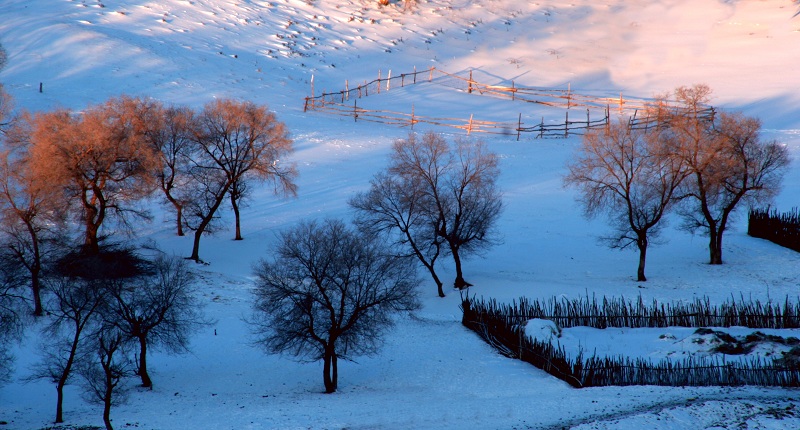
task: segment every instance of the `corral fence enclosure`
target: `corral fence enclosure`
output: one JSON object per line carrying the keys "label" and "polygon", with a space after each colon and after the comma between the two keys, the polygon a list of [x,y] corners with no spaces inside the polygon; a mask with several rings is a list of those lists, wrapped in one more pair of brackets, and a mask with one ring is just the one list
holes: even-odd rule
{"label": "corral fence enclosure", "polygon": [[[563,89],[542,88],[519,86],[512,79],[509,85],[491,84],[478,81],[473,76],[473,70],[456,73],[452,73],[433,67],[393,75],[391,69],[385,77],[380,70],[376,79],[352,85],[347,79],[342,90],[330,92],[324,91],[320,95],[315,94],[314,77],[311,78],[311,95],[304,98],[304,112],[314,111],[354,118],[354,122],[363,121],[379,123],[413,129],[417,123],[463,130],[469,135],[473,133],[497,134],[515,136],[518,141],[524,133],[535,138],[565,138],[572,134],[583,135],[587,130],[608,127],[613,111],[621,116],[628,115],[628,125],[633,129],[651,129],[661,124],[661,119],[640,113],[648,112],[655,105],[653,100],[623,96],[622,92],[612,95],[592,95],[573,91],[570,85]],[[416,111],[412,103],[406,111],[366,108],[359,105],[359,100],[380,95],[387,97],[399,93],[398,89],[420,84],[442,87],[462,94],[483,96],[563,111],[563,119],[546,118],[542,115],[534,118],[520,109],[516,116],[507,120],[489,120],[484,112],[470,113],[468,117],[429,116]],[[700,113],[704,117],[713,119],[714,109],[708,106]]]}
{"label": "corral fence enclosure", "polygon": [[759,358],[734,362],[716,359],[690,357],[682,360],[664,360],[657,362],[648,359],[624,357],[584,357],[582,353],[575,357],[570,357],[562,346],[529,337],[525,332],[525,322],[534,318],[551,320],[560,328],[586,326],[595,328],[620,327],[720,327],[741,326],[753,328],[800,328],[800,303],[788,301],[762,303],[758,301],[731,300],[718,306],[711,305],[708,298],[698,298],[688,303],[645,303],[641,297],[634,301],[627,301],[623,298],[599,300],[587,297],[573,300],[553,298],[545,302],[523,298],[510,304],[501,304],[494,300],[477,300],[467,297],[462,303],[462,324],[476,333],[503,355],[525,361],[576,387],[643,385],[678,386],[739,386],[743,385],[793,387],[800,387],[800,370],[797,366]]}
{"label": "corral fence enclosure", "polygon": [[800,213],[796,207],[788,212],[780,213],[776,210],[751,208],[749,212],[748,223],[748,235],[755,237],[772,241],[774,243],[795,251],[800,252]]}

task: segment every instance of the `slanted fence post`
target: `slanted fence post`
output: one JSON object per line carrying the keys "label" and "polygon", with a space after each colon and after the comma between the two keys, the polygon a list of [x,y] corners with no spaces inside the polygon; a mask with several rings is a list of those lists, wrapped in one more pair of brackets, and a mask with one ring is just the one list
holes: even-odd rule
{"label": "slanted fence post", "polygon": [[473,120],[473,114],[471,114],[470,117],[467,130],[467,135],[469,136],[471,132],[472,128]]}
{"label": "slanted fence post", "polygon": [[387,92],[390,91],[391,79],[391,69],[390,69],[387,76],[387,81],[386,90]]}
{"label": "slanted fence post", "polygon": [[430,67],[429,76],[429,82],[433,81],[432,80],[432,76],[434,68],[433,66]]}

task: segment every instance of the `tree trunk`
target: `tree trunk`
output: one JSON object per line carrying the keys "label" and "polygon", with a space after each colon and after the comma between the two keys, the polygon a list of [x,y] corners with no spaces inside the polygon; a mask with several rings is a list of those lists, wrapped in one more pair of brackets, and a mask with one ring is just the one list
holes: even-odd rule
{"label": "tree trunk", "polygon": [[643,282],[647,281],[645,274],[645,269],[646,257],[648,242],[646,235],[639,235],[637,240],[637,244],[639,251],[639,263],[637,273],[637,281]]}
{"label": "tree trunk", "polygon": [[95,224],[87,216],[86,224],[86,228],[84,244],[83,249],[87,254],[96,255],[100,253],[99,244],[98,233],[99,229],[99,225]]}
{"label": "tree trunk", "polygon": [[36,262],[34,267],[31,271],[31,286],[33,295],[34,305],[34,311],[33,315],[38,317],[44,315],[43,308],[41,300],[41,291],[40,270]]}
{"label": "tree trunk", "polygon": [[207,214],[202,218],[201,222],[195,232],[192,254],[189,258],[201,264],[202,261],[199,256],[199,250],[200,238],[212,220],[214,215],[224,199],[230,185],[226,185],[217,196],[216,194],[214,203],[209,210]]}
{"label": "tree trunk", "polygon": [[68,357],[61,374],[57,383],[57,399],[55,423],[63,423],[63,389],[70,375],[72,367],[77,350],[82,329],[81,324],[76,324],[76,329],[70,349]]}
{"label": "tree trunk", "polygon": [[719,265],[723,264],[722,257],[722,231],[718,231],[712,228],[713,229],[709,229],[709,233],[710,239],[709,243],[710,259],[710,264],[715,265]]}
{"label": "tree trunk", "polygon": [[232,207],[235,217],[235,236],[234,240],[243,240],[241,235],[240,220],[240,215],[239,208],[237,200],[238,200],[237,193],[238,195],[238,190],[236,190],[234,186],[230,194],[230,198]]}
{"label": "tree trunk", "polygon": [[106,389],[104,398],[104,402],[103,419],[105,426],[106,430],[113,430],[110,417],[110,413],[112,401],[113,388],[112,383],[111,376],[106,376]]}
{"label": "tree trunk", "polygon": [[458,248],[451,247],[451,250],[455,265],[456,273],[456,277],[454,283],[454,287],[460,290],[462,290],[472,285],[464,280],[463,276],[461,260],[458,252]]}
{"label": "tree trunk", "polygon": [[139,335],[138,338],[140,346],[139,367],[139,375],[141,379],[142,383],[142,387],[148,388],[152,389],[152,382],[147,370],[147,340],[146,335]]}
{"label": "tree trunk", "polygon": [[183,230],[182,217],[182,212],[183,208],[182,205],[178,204],[179,203],[174,203],[177,215],[176,216],[176,220],[177,236],[184,236],[185,234]]}
{"label": "tree trunk", "polygon": [[325,350],[323,361],[324,361],[324,374],[323,376],[325,389],[326,394],[334,393],[336,391],[338,383],[338,370],[337,359],[335,351],[331,346]]}

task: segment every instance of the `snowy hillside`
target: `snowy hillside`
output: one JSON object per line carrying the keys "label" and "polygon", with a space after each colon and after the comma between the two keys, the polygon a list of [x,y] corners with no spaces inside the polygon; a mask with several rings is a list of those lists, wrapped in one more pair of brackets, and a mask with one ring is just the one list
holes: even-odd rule
{"label": "snowy hillside", "polygon": [[[714,105],[762,118],[765,137],[786,143],[794,159],[773,206],[786,211],[800,202],[800,5],[790,0],[733,0],[593,1],[420,0],[408,11],[400,1],[381,8],[372,0],[325,1],[320,0],[0,0],[0,43],[9,55],[0,80],[20,108],[40,111],[64,105],[77,110],[121,93],[198,107],[215,98],[230,97],[267,104],[291,130],[299,173],[297,199],[279,199],[266,190],[257,191],[242,214],[244,241],[232,241],[232,229],[204,239],[201,252],[211,265],[192,267],[200,276],[199,289],[216,324],[195,335],[191,355],[152,355],[153,391],[135,390],[127,403],[111,410],[116,428],[174,429],[313,428],[389,429],[578,428],[582,429],[799,428],[798,391],[784,389],[621,387],[577,390],[524,363],[503,358],[460,324],[459,293],[452,290],[441,300],[431,282],[422,285],[423,310],[399,320],[380,355],[340,366],[340,392],[322,395],[321,363],[298,364],[287,357],[267,355],[251,342],[244,319],[250,311],[251,266],[276,244],[276,233],[306,218],[351,216],[346,199],[367,187],[371,176],[385,166],[390,144],[410,130],[303,111],[303,97],[326,90],[333,91],[382,76],[434,68],[456,73],[474,72],[484,82],[649,98],[683,85],[706,83],[714,89]],[[506,208],[499,222],[503,243],[464,264],[471,294],[508,301],[523,295],[539,298],[593,294],[674,301],[708,295],[713,302],[740,295],[766,300],[800,295],[800,254],[746,235],[746,219],[741,213],[724,239],[724,266],[707,265],[707,239],[676,229],[680,221],[671,217],[665,244],[650,248],[647,283],[635,283],[636,254],[606,249],[596,238],[608,230],[604,219],[584,220],[573,190],[562,188],[562,178],[579,138],[559,139],[488,135],[482,136],[501,159],[501,182]],[[514,120],[519,115],[563,119],[564,110],[467,95],[444,86],[402,87],[363,99],[371,108],[415,109],[420,115],[475,116]],[[39,429],[52,425],[56,390],[46,382],[22,383],[37,355],[36,325],[18,350],[14,380],[0,389],[0,429]],[[192,239],[173,236],[170,217],[154,199],[154,222],[142,226],[138,234],[179,255],[189,255]],[[102,425],[101,408],[83,401],[73,385],[66,393],[65,418],[69,426]],[[455,129],[439,129],[449,137],[465,134]],[[444,279],[451,279],[454,271],[445,262]]]}

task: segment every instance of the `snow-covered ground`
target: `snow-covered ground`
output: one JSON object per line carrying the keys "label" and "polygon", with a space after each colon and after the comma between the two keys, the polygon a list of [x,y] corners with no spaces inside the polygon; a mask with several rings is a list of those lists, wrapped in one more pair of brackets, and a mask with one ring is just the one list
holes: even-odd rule
{"label": "snow-covered ground", "polygon": [[[441,300],[429,281],[422,286],[423,309],[414,316],[401,316],[380,354],[340,366],[340,392],[322,395],[321,363],[299,364],[285,357],[267,355],[251,343],[243,318],[249,313],[252,264],[271,250],[278,231],[308,217],[351,217],[346,199],[367,187],[370,177],[383,167],[392,141],[409,130],[303,111],[303,98],[310,95],[312,75],[316,92],[342,90],[346,80],[352,83],[429,67],[461,73],[474,69],[483,82],[625,95],[648,98],[679,86],[705,82],[715,90],[713,104],[762,118],[766,137],[783,141],[795,157],[774,206],[784,211],[799,205],[800,168],[800,5],[789,0],[734,0],[594,1],[420,0],[408,12],[400,2],[380,9],[373,0],[324,1],[318,0],[0,0],[0,42],[9,54],[0,79],[19,107],[34,110],[64,106],[77,109],[123,93],[198,107],[216,97],[233,97],[267,104],[291,129],[300,176],[298,198],[283,200],[258,191],[243,212],[244,242],[232,241],[232,230],[202,240],[201,254],[211,265],[195,268],[202,278],[197,288],[207,300],[206,311],[217,323],[194,336],[192,354],[173,357],[155,352],[150,362],[155,389],[134,392],[128,403],[112,409],[115,426],[151,429],[336,428],[477,428],[683,429],[688,428],[800,428],[800,413],[795,408],[800,392],[794,389],[617,387],[576,390],[527,364],[502,357],[460,325],[459,294],[452,290]],[[503,243],[465,264],[471,294],[509,301],[522,295],[540,298],[593,294],[673,301],[707,295],[716,303],[729,297],[798,298],[800,254],[745,235],[745,216],[739,216],[725,238],[723,266],[707,265],[707,240],[670,227],[664,234],[668,242],[648,252],[648,283],[635,283],[636,254],[605,249],[595,238],[607,231],[604,219],[584,220],[573,190],[562,188],[561,176],[579,138],[555,140],[483,136],[500,156],[505,209],[500,222]],[[447,87],[398,87],[363,100],[370,108],[412,106],[419,115],[516,119],[518,114],[559,119],[565,111],[460,94]],[[54,414],[55,390],[49,383],[20,383],[36,360],[37,330],[33,326],[17,354],[15,380],[0,389],[0,428],[37,429],[49,426]],[[174,237],[170,219],[154,201],[155,221],[138,232],[176,254],[188,254],[192,239]],[[77,387],[68,388],[64,416],[72,426],[101,425],[101,409],[82,400]],[[611,342],[642,353],[641,343],[620,332],[584,331],[571,336],[600,347]],[[442,273],[451,278],[452,268],[444,265]],[[462,132],[442,129],[450,137]]]}

